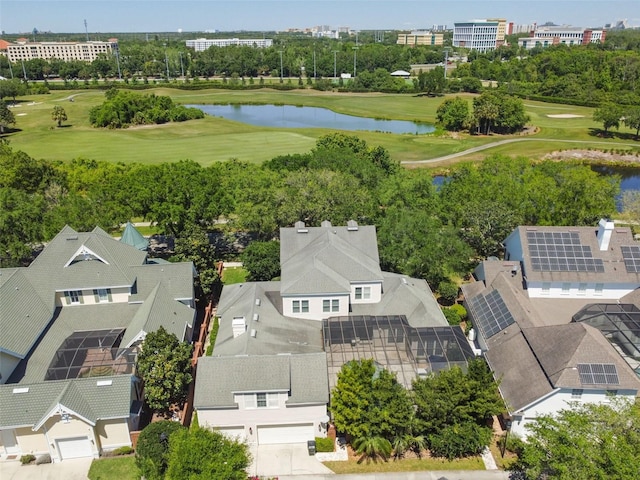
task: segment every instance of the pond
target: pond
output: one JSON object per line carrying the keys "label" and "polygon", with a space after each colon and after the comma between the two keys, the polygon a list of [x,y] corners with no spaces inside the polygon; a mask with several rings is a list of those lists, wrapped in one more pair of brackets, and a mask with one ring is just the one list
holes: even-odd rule
{"label": "pond", "polygon": [[284,128],[325,128],[350,131],[372,131],[387,132],[397,134],[422,134],[434,132],[435,127],[429,124],[410,121],[392,120],[387,120],[353,116],[337,113],[325,108],[284,105],[234,105],[185,105],[189,107],[198,108],[206,114],[256,126],[260,126]]}

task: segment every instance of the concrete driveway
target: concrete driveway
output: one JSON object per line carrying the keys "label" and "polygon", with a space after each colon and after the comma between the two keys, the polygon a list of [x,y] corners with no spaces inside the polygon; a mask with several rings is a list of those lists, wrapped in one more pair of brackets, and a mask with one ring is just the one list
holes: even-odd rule
{"label": "concrete driveway", "polygon": [[94,458],[82,458],[80,459],[71,459],[55,464],[29,465],[24,466],[18,461],[0,461],[0,479],[5,480],[88,480],[88,471]]}
{"label": "concrete driveway", "polygon": [[250,448],[253,460],[252,464],[249,469],[250,475],[267,476],[332,474],[334,473],[315,458],[315,456],[308,455],[307,444],[299,444],[263,445],[258,446],[252,445]]}

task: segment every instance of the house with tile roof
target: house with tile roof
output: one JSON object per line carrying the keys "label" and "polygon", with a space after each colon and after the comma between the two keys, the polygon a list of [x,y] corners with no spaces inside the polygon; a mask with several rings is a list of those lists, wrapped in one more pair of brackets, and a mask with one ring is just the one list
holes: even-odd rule
{"label": "house with tile roof", "polygon": [[[194,404],[200,423],[255,444],[288,443],[301,442],[325,435],[329,418],[326,412],[330,389],[342,364],[352,359],[373,358],[383,367],[402,373],[402,379],[409,381],[421,372],[425,374],[447,365],[446,352],[455,352],[457,362],[466,365],[466,360],[474,355],[459,328],[463,340],[459,343],[425,281],[383,271],[380,267],[375,226],[359,226],[354,220],[344,226],[334,226],[325,221],[320,227],[307,227],[300,221],[292,228],[280,229],[281,281],[251,282],[224,286],[218,307],[219,329],[212,355],[198,361]],[[358,337],[338,334],[348,322],[358,325]],[[332,342],[326,343],[328,331],[333,332]]]}
{"label": "house with tile roof", "polygon": [[157,263],[147,257],[146,251],[116,240],[98,227],[91,232],[78,232],[66,226],[28,267],[0,269],[0,454],[11,455],[48,453],[54,461],[94,455],[132,443],[128,433],[137,427],[143,401],[143,392],[135,371],[137,352],[146,335],[162,326],[182,340],[191,340],[195,314],[195,302],[193,290],[194,267],[190,262],[170,264]]}
{"label": "house with tile roof", "polygon": [[505,242],[505,261],[495,259],[482,262],[473,273],[477,281],[462,286],[469,316],[474,326],[473,338],[500,383],[500,391],[505,401],[513,432],[523,437],[527,435],[526,425],[540,415],[554,413],[576,402],[605,403],[616,397],[634,400],[640,390],[640,310],[638,300],[638,281],[633,258],[628,252],[637,250],[629,229],[614,227],[611,222],[601,221],[598,228],[582,227],[518,227]]}

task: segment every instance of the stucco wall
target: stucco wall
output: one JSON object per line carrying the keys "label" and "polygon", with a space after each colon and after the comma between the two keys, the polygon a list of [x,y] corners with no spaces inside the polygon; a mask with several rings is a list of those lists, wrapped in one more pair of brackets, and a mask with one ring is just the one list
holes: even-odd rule
{"label": "stucco wall", "polygon": [[[379,283],[351,283],[351,289],[350,300],[352,304],[369,304],[378,303],[381,301],[382,293],[382,283],[378,282]],[[355,299],[355,293],[356,287],[369,287],[371,290],[370,299]]]}
{"label": "stucco wall", "polygon": [[98,421],[95,428],[97,434],[99,439],[101,450],[107,450],[114,449],[123,446],[131,446],[131,442],[127,419],[115,419],[111,420]]}
{"label": "stucco wall", "polygon": [[[283,315],[298,318],[302,318],[316,320],[320,320],[334,316],[346,316],[349,312],[349,295],[344,294],[340,295],[336,294],[335,295],[325,294],[326,295],[283,296]],[[339,310],[336,312],[323,312],[323,300],[335,300],[339,300]],[[305,313],[301,312],[293,312],[293,301],[302,301],[305,300],[309,302],[309,312]]]}
{"label": "stucco wall", "polygon": [[15,429],[16,439],[22,454],[32,453],[33,454],[40,454],[49,453],[49,447],[47,441],[47,439],[42,430],[35,432],[29,427],[24,427]]}
{"label": "stucco wall", "polygon": [[4,384],[20,361],[20,359],[7,354],[3,352],[0,352],[0,373],[1,377],[0,380],[0,384]]}
{"label": "stucco wall", "polygon": [[45,423],[44,427],[49,443],[54,445],[51,449],[51,456],[54,461],[59,460],[60,456],[54,440],[76,437],[87,437],[91,440],[93,454],[97,457],[99,453],[97,443],[94,432],[93,427],[73,415],[68,422],[64,422],[59,415],[54,415]]}

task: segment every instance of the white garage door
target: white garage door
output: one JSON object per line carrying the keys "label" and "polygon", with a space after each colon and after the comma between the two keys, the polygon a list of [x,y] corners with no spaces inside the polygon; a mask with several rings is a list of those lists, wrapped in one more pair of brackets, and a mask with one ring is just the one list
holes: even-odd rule
{"label": "white garage door", "polygon": [[314,440],[314,433],[313,424],[296,424],[294,425],[278,425],[258,426],[258,444],[265,444],[305,443],[309,440]]}
{"label": "white garage door", "polygon": [[67,459],[87,457],[93,456],[91,444],[88,437],[79,437],[75,438],[61,439],[57,440],[57,444],[62,460]]}
{"label": "white garage door", "polygon": [[215,430],[223,434],[229,438],[242,442],[246,440],[245,430],[243,426],[234,426],[232,427],[217,427]]}

